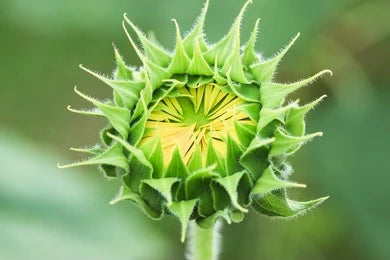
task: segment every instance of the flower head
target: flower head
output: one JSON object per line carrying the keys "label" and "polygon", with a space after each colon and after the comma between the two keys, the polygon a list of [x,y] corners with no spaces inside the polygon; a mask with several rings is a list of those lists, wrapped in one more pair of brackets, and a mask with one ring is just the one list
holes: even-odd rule
{"label": "flower head", "polygon": [[[112,203],[127,200],[134,202],[152,219],[159,219],[165,214],[178,216],[182,224],[182,237],[184,241],[188,220],[196,220],[199,226],[209,228],[219,219],[224,219],[229,223],[242,221],[250,206],[262,214],[273,217],[289,218],[302,214],[323,202],[326,198],[303,202],[289,200],[286,189],[306,186],[289,181],[292,169],[286,160],[306,142],[323,133],[305,134],[305,116],[324,96],[309,104],[299,105],[298,101],[284,105],[287,95],[331,71],[325,70],[309,78],[287,84],[273,82],[278,64],[297,38],[299,34],[273,58],[264,59],[254,51],[259,21],[257,20],[249,41],[242,46],[240,39],[240,26],[245,9],[252,1],[247,2],[236,18],[229,32],[216,44],[207,44],[203,30],[208,4],[208,0],[193,29],[182,39],[177,21],[173,19],[176,29],[176,48],[171,54],[146,37],[125,15],[123,27],[135,51],[143,63],[143,67],[135,68],[127,66],[115,47],[117,67],[112,78],[105,77],[81,66],[85,70],[113,89],[113,101],[103,102],[87,96],[75,88],[76,93],[93,104],[95,108],[91,110],[78,110],[68,107],[72,112],[105,117],[110,124],[101,133],[102,143],[90,149],[72,149],[91,154],[91,159],[64,166],[99,165],[106,177],[120,179],[122,184],[118,194]],[[132,28],[141,43],[142,49],[135,42],[128,31],[128,27]]]}

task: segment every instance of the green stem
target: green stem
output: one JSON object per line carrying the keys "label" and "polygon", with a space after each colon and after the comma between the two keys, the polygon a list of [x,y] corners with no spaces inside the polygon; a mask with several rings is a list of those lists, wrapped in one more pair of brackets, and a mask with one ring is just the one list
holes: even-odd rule
{"label": "green stem", "polygon": [[200,228],[195,221],[192,221],[190,229],[190,238],[188,246],[188,260],[217,260],[220,249],[220,239],[219,230],[220,224],[216,223],[213,228],[207,229]]}

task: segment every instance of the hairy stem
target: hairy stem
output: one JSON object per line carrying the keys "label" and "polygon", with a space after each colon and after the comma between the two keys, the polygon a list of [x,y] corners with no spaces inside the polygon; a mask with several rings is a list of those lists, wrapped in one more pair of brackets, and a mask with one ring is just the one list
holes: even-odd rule
{"label": "hairy stem", "polygon": [[188,245],[188,249],[187,260],[217,260],[220,249],[220,239],[219,230],[221,225],[220,223],[216,223],[213,228],[207,229],[200,228],[194,221],[192,221],[189,232],[190,238]]}

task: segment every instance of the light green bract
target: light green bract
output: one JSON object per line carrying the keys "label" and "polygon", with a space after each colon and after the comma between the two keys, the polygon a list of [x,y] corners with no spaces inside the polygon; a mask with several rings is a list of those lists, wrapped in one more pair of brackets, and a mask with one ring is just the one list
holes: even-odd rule
{"label": "light green bract", "polygon": [[[323,133],[305,134],[305,116],[324,96],[309,104],[299,105],[298,101],[285,104],[286,96],[298,89],[309,84],[324,74],[332,74],[327,69],[309,78],[292,83],[284,84],[273,82],[277,66],[299,35],[275,56],[269,59],[264,59],[254,51],[259,21],[258,19],[248,42],[242,46],[240,40],[240,26],[248,1],[235,20],[229,32],[216,44],[207,44],[203,30],[208,5],[207,1],[193,29],[183,39],[176,21],[172,20],[176,27],[176,46],[173,52],[167,51],[148,38],[124,15],[123,27],[132,46],[143,63],[143,67],[135,68],[126,65],[115,48],[117,67],[112,78],[105,77],[81,66],[80,67],[108,85],[113,91],[113,101],[100,101],[84,94],[75,88],[76,93],[94,105],[93,110],[78,110],[68,107],[73,112],[106,118],[110,125],[101,132],[102,143],[89,149],[72,149],[92,155],[88,160],[60,167],[67,167],[87,165],[98,165],[107,177],[121,179],[120,191],[111,203],[128,200],[140,207],[146,215],[155,220],[161,219],[166,214],[178,217],[182,225],[182,240],[184,240],[188,223],[193,219],[201,228],[211,228],[219,220],[224,220],[228,223],[242,221],[250,207],[262,214],[270,217],[289,218],[300,215],[322,203],[326,198],[302,202],[290,200],[287,195],[287,189],[306,186],[289,181],[293,168],[285,161],[306,142]],[[127,26],[133,30],[141,45],[141,50],[128,32]]]}

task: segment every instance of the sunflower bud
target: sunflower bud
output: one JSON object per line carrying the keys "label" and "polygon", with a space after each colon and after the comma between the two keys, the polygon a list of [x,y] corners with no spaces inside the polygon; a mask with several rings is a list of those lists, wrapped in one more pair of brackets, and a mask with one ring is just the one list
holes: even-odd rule
{"label": "sunflower bud", "polygon": [[[143,63],[143,67],[135,68],[127,66],[115,47],[115,55],[117,67],[112,78],[105,77],[84,67],[79,66],[113,89],[113,100],[105,102],[92,98],[75,88],[76,94],[95,105],[93,110],[79,110],[68,107],[73,112],[106,118],[109,124],[101,133],[102,143],[90,149],[72,149],[91,154],[90,159],[61,167],[89,165],[98,165],[106,177],[121,179],[120,191],[111,203],[128,200],[140,207],[146,215],[155,220],[161,219],[166,214],[178,217],[182,226],[182,240],[184,240],[189,221],[194,219],[201,228],[211,228],[219,218],[229,223],[242,221],[250,208],[270,217],[289,218],[300,215],[322,203],[326,198],[302,202],[290,200],[287,195],[287,189],[306,186],[289,180],[292,169],[286,160],[306,142],[323,133],[305,134],[305,115],[326,96],[321,97],[309,104],[300,105],[298,101],[285,104],[286,97],[296,90],[309,84],[324,74],[332,74],[327,69],[311,77],[289,84],[277,83],[273,81],[279,62],[297,39],[299,34],[276,55],[269,59],[264,59],[254,51],[259,22],[257,19],[248,43],[241,45],[240,28],[244,11],[252,1],[248,1],[241,10],[228,33],[216,44],[207,44],[203,30],[208,4],[206,3],[193,29],[183,39],[177,21],[173,20],[176,30],[176,47],[171,54],[146,37],[144,33],[124,15],[123,27],[133,48]],[[142,46],[137,45],[127,29],[132,29]]]}

